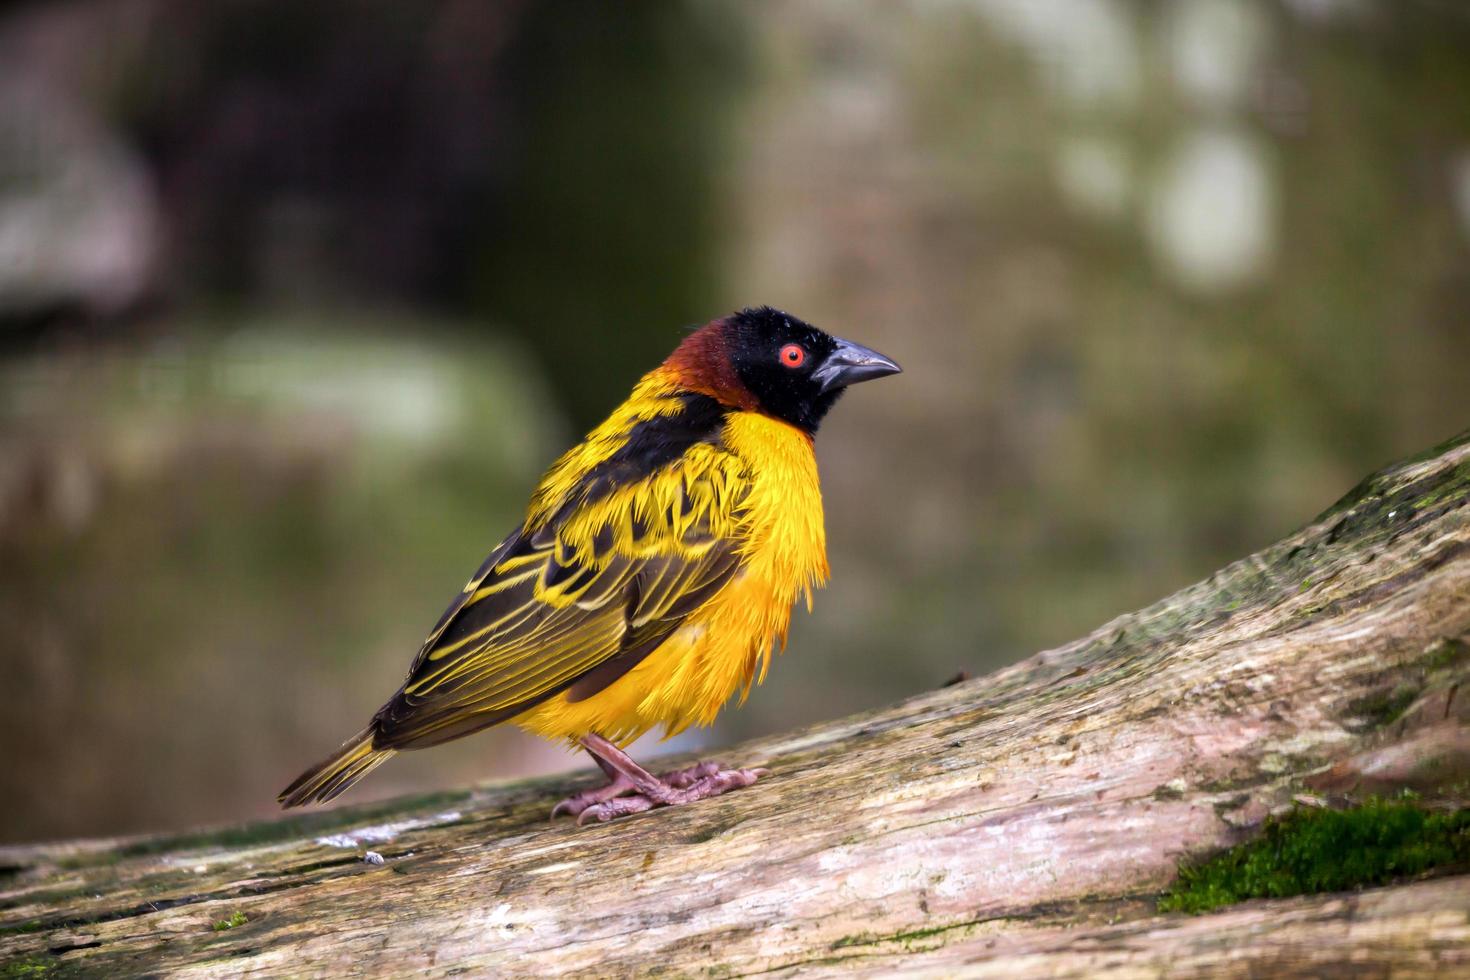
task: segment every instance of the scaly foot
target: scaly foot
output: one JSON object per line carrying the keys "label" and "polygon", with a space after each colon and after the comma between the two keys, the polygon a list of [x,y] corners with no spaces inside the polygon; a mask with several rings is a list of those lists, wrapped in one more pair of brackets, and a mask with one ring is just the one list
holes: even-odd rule
{"label": "scaly foot", "polygon": [[641,812],[660,806],[673,806],[718,796],[729,790],[746,787],[756,782],[761,776],[769,774],[769,770],[762,768],[749,769],[719,770],[685,787],[677,787],[666,784],[657,789],[641,788],[633,794],[610,798],[584,808],[578,816],[578,824],[582,825],[591,819],[603,822],[623,816]]}
{"label": "scaly foot", "polygon": [[[615,770],[610,773],[610,780],[606,785],[577,793],[560,801],[551,812],[552,820],[563,814],[578,816],[590,807],[637,792],[637,786],[628,778]],[[706,761],[684,769],[669,771],[654,778],[673,788],[680,789],[689,787],[701,780],[719,773],[721,768],[717,762]]]}
{"label": "scaly foot", "polygon": [[659,806],[673,806],[719,795],[731,789],[749,786],[769,771],[764,769],[723,770],[718,763],[709,761],[656,776],[646,771],[620,749],[600,736],[593,734],[582,739],[582,744],[610,780],[605,786],[581,792],[561,801],[553,808],[552,818],[564,813],[578,817],[579,825],[592,818],[603,822],[616,817],[644,811]]}

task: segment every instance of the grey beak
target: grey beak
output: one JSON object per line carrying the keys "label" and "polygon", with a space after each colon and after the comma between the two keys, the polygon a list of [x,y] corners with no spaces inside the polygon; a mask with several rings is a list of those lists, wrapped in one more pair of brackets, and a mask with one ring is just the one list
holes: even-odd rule
{"label": "grey beak", "polygon": [[820,386],[819,391],[823,393],[860,382],[900,373],[902,368],[891,359],[873,350],[848,341],[838,339],[836,347],[813,373],[812,377]]}

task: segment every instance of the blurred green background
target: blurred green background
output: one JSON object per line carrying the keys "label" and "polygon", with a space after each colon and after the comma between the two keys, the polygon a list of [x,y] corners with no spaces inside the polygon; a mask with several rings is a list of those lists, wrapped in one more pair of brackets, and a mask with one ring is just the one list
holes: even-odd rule
{"label": "blurred green background", "polygon": [[[398,684],[424,630],[519,513],[538,473],[698,323],[744,304],[771,303],[893,355],[907,373],[845,399],[819,440],[835,579],[750,704],[680,743],[702,748],[872,707],[1061,643],[1270,542],[1310,518],[1372,469],[1470,424],[1470,16],[1461,5],[1420,0],[882,0],[591,2],[97,0],[8,4],[0,15],[0,796],[0,841],[133,832],[267,815],[282,784],[353,732]],[[393,761],[348,799],[580,766],[583,761],[508,728]]]}

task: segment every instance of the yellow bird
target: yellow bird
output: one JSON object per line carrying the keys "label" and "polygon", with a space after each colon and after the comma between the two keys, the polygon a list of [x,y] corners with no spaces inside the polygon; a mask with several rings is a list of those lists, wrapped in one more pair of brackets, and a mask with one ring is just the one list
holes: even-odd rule
{"label": "yellow bird", "polygon": [[724,769],[712,762],[659,776],[640,767],[622,749],[656,725],[672,736],[691,725],[709,725],[730,698],[764,679],[775,643],[785,644],[792,605],[828,579],[822,501],[812,437],[847,385],[900,372],[894,361],[767,306],[720,318],[692,332],[664,362],[640,380],[627,400],[549,470],[535,491],[523,523],[498,545],[442,615],[420,649],[401,688],[340,751],[300,776],[278,798],[286,807],[331,800],[398,751],[437,745],[507,721],[542,736],[583,746],[610,779],[606,786],[565,799],[552,812],[599,820],[713,796],[755,782],[764,769]]}

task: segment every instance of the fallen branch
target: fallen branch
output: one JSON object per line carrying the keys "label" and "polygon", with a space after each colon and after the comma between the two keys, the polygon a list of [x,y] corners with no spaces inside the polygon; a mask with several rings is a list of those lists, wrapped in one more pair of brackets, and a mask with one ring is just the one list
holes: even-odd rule
{"label": "fallen branch", "polygon": [[1148,608],[1113,621],[1084,639],[1005,669],[870,714],[732,748],[727,758],[774,771],[757,785],[714,801],[582,829],[545,819],[568,780],[540,780],[301,817],[192,837],[1,849],[0,960],[22,969],[217,976],[475,970],[501,975],[802,972],[826,968],[1094,975],[1108,967],[1326,973],[1346,964],[1371,972],[1470,969],[1470,876],[1443,876],[1362,892],[1248,903],[1198,917],[1157,915],[1154,899],[1175,880],[1179,863],[1236,845],[1298,798],[1330,803],[1413,788],[1437,806],[1461,806],[1470,784],[1470,449],[1470,434],[1375,476],[1297,534]]}

